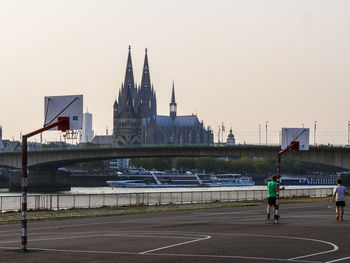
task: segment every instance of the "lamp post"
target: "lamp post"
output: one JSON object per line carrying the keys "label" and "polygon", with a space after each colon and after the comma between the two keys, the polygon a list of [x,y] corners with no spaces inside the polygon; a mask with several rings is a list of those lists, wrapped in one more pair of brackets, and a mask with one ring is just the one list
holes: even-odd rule
{"label": "lamp post", "polygon": [[220,146],[220,133],[221,129],[220,131],[220,125],[218,125],[218,130],[219,128],[218,135],[218,142]]}
{"label": "lamp post", "polygon": [[261,143],[261,124],[258,124],[259,130],[259,146]]}
{"label": "lamp post", "polygon": [[222,122],[221,127],[222,125],[221,129],[222,137],[222,143],[224,143],[223,136],[223,132],[225,131],[224,122]]}
{"label": "lamp post", "polygon": [[265,124],[266,132],[266,146],[268,142],[267,137],[268,139],[268,128],[267,130],[269,121],[266,121],[266,126]]}
{"label": "lamp post", "polygon": [[314,121],[314,145],[316,145],[316,133],[317,121]]}
{"label": "lamp post", "polygon": [[350,145],[350,121],[348,121],[348,145]]}

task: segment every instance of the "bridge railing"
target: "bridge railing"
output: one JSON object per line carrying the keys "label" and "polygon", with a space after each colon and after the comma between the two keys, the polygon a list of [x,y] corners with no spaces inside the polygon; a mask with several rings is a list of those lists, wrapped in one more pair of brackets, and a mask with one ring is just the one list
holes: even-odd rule
{"label": "bridge railing", "polygon": [[[150,205],[175,204],[211,203],[212,202],[229,202],[255,200],[262,200],[267,199],[267,190],[237,190],[215,191],[158,192],[138,193],[95,194],[37,194],[29,195],[27,200],[28,210],[55,210],[81,208],[97,208],[104,207]],[[333,187],[314,187],[302,189],[287,189],[281,192],[282,198],[307,197],[325,197],[333,194]],[[21,196],[16,195],[0,196],[0,211],[19,211],[21,207]]]}

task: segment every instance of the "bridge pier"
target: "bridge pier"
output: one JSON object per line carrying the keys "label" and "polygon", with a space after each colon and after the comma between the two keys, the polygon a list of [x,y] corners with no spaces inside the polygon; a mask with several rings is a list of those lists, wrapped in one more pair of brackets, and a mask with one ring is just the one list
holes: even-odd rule
{"label": "bridge pier", "polygon": [[[28,177],[28,192],[47,192],[68,191],[71,189],[70,176],[70,172],[63,171],[51,170],[36,169],[34,170],[29,170]],[[9,174],[9,192],[21,192],[21,182],[22,176],[21,171],[14,171]]]}

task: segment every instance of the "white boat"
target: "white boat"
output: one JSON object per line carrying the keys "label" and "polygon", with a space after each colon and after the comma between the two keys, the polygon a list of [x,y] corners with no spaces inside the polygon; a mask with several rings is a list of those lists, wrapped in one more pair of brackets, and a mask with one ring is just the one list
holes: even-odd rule
{"label": "white boat", "polygon": [[203,175],[193,174],[189,172],[182,174],[168,174],[161,172],[150,172],[149,174],[124,176],[122,180],[107,181],[106,183],[112,187],[140,188],[155,188],[178,187],[217,187],[240,186],[251,186],[255,185],[254,181],[250,177],[242,176],[239,174],[231,174],[207,175]]}
{"label": "white boat", "polygon": [[[315,176],[300,176],[302,177],[294,176],[281,176],[280,179],[280,185],[336,185],[337,178],[338,177],[333,175],[330,175],[326,176],[321,176],[323,177]],[[266,185],[270,180],[271,182],[271,178],[266,178],[265,181]]]}

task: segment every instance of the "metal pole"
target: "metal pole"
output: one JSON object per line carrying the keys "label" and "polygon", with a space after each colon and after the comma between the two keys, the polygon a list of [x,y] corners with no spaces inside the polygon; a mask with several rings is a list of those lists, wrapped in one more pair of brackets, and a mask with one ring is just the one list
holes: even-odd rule
{"label": "metal pole", "polygon": [[217,127],[219,128],[218,137],[218,142],[220,145],[220,133],[221,129],[220,131],[220,125]]}
{"label": "metal pole", "polygon": [[278,158],[277,175],[277,185],[276,198],[274,218],[274,223],[277,224],[278,224],[279,214],[279,197],[280,179],[280,173],[281,155],[282,153],[279,152],[278,154]]}
{"label": "metal pole", "polygon": [[22,249],[24,252],[27,251],[27,184],[28,178],[27,163],[27,138],[26,136],[22,136],[22,180],[21,187],[22,195],[21,210],[22,230],[22,234],[21,239]]}
{"label": "metal pole", "polygon": [[317,121],[314,121],[314,145],[316,145],[316,129]]}
{"label": "metal pole", "polygon": [[350,121],[348,121],[348,145],[350,145]]}
{"label": "metal pole", "polygon": [[223,137],[224,127],[224,122],[222,122],[222,127],[221,131],[222,135],[222,143],[224,143]]}
{"label": "metal pole", "polygon": [[266,130],[266,146],[268,142],[267,137],[268,139],[268,130],[267,129],[268,125],[267,125],[269,122],[270,121],[266,121],[266,125],[265,124]]}
{"label": "metal pole", "polygon": [[261,126],[262,125],[258,124],[259,130],[259,146],[261,143]]}

